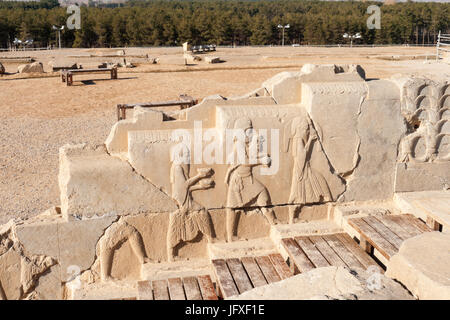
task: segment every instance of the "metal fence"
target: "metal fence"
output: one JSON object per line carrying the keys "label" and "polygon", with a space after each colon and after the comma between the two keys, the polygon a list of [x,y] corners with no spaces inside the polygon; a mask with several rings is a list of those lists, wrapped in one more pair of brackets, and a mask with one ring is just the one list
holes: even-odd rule
{"label": "metal fence", "polygon": [[450,52],[450,34],[442,34],[441,31],[439,31],[438,38],[436,46],[436,60],[438,60],[442,58],[442,53],[445,52]]}

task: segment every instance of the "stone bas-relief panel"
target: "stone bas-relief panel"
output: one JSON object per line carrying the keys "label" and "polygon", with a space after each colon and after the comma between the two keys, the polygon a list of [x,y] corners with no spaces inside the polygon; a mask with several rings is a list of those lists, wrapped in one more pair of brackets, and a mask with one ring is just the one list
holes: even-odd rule
{"label": "stone bas-relief panel", "polygon": [[399,155],[399,162],[441,162],[450,160],[450,86],[448,82],[437,82],[427,79],[412,79],[406,81],[403,87],[402,102],[402,112],[408,125],[408,131],[401,141]]}
{"label": "stone bas-relief panel", "polygon": [[[64,290],[78,281],[70,271],[76,267],[84,283],[99,283],[104,286],[115,280],[143,280],[143,270],[154,264],[208,258],[209,243],[267,238],[276,228],[286,230],[315,229],[313,221],[330,219],[331,208],[340,201],[391,200],[394,192],[450,188],[447,180],[449,98],[448,83],[421,79],[364,81],[364,71],[358,66],[318,66],[306,65],[300,72],[284,73],[269,79],[261,88],[241,97],[230,99],[213,95],[192,108],[166,113],[137,107],[129,117],[114,124],[105,146],[67,145],[61,148],[59,182],[61,197],[61,210],[53,210],[36,218],[0,226],[0,299],[41,299],[62,298]],[[180,133],[189,136],[191,140],[180,140]],[[276,224],[291,224],[297,222],[304,224],[279,226],[271,227]]]}
{"label": "stone bas-relief panel", "polygon": [[[299,205],[336,200],[345,189],[341,179],[333,173],[322,147],[320,137],[305,111],[297,105],[275,106],[229,106],[215,108],[215,127],[209,128],[203,126],[203,122],[183,121],[185,126],[183,133],[190,137],[189,148],[190,176],[205,168],[211,168],[214,172],[214,186],[193,194],[195,200],[208,209],[243,206],[259,206],[289,204],[299,201]],[[174,129],[163,129],[174,124],[162,122],[159,126],[153,126],[154,130],[140,130],[144,125],[138,124],[139,130],[129,130],[128,135],[128,160],[135,170],[167,194],[171,194],[171,184],[169,178],[172,165],[170,159],[171,150],[180,142],[174,135]],[[303,161],[308,164],[306,169],[308,177],[313,177],[315,182],[319,181],[320,191],[316,188],[315,192],[322,193],[312,197],[310,183],[306,183],[308,189],[306,198],[289,200],[289,194],[276,190],[291,190],[292,174],[296,160],[292,152],[293,148],[283,148],[291,140],[296,142],[295,150],[301,158],[300,151],[302,147],[306,157]],[[240,144],[234,140],[230,132],[235,129],[244,131],[249,129],[252,133],[259,151],[259,158],[250,170],[236,164],[239,156],[236,150]],[[244,170],[239,175],[248,175],[255,183],[254,192],[249,188],[244,191],[239,191],[240,195],[245,197],[248,190],[248,201],[235,201],[230,199],[234,193],[236,172]],[[307,123],[304,133],[297,133],[297,137],[291,123],[295,117],[298,123]],[[262,197],[256,197],[265,187],[270,199],[258,203],[256,200]],[[241,128],[240,121],[251,123],[250,128]],[[234,163],[226,163],[230,156],[234,156]],[[243,152],[245,162],[250,163]],[[299,140],[304,144],[300,147]],[[265,159],[268,163],[261,163]],[[260,187],[255,186],[259,183]]]}

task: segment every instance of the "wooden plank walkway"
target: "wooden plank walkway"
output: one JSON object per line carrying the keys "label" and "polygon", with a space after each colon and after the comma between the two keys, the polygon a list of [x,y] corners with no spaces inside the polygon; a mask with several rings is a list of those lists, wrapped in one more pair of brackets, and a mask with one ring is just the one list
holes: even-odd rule
{"label": "wooden plank walkway", "polygon": [[240,294],[251,289],[288,278],[293,275],[288,266],[280,254],[276,253],[265,256],[253,257],[243,257],[240,259],[235,258],[231,259],[218,259],[212,260],[213,266],[215,272],[220,295],[225,298]]}
{"label": "wooden plank walkway", "polygon": [[147,280],[138,282],[138,299],[141,300],[219,300],[212,281],[210,275],[202,275],[200,276],[180,278],[171,278],[167,280]]}
{"label": "wooden plank walkway", "polygon": [[302,236],[291,238],[286,238],[282,239],[282,244],[289,255],[291,263],[291,269],[296,273],[303,273],[313,269],[322,267],[335,266],[366,269],[370,266],[378,266],[374,260],[363,250],[359,246],[348,234],[344,233],[309,236]]}
{"label": "wooden plank walkway", "polygon": [[378,250],[388,261],[393,255],[397,253],[403,241],[410,238],[425,232],[434,231],[419,219],[410,214],[403,214],[401,215],[387,215],[379,217],[370,216],[359,218],[352,218],[348,219],[348,223],[361,235],[362,243],[365,243],[366,247],[365,246],[366,251],[370,252],[374,249]]}

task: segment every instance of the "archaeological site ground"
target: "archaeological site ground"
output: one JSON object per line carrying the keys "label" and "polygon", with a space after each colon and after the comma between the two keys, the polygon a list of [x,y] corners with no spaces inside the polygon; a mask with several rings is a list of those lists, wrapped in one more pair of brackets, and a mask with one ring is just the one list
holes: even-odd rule
{"label": "archaeological site ground", "polygon": [[450,67],[448,56],[436,61],[435,47],[214,47],[200,49],[186,46],[167,48],[70,49],[34,51],[7,51],[0,55],[0,300],[223,300],[297,300],[320,299],[369,300],[450,300]]}

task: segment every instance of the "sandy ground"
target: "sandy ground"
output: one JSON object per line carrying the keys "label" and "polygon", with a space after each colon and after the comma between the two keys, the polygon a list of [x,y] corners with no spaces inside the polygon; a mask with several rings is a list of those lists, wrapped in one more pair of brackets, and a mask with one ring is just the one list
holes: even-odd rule
{"label": "sandy ground", "polygon": [[[263,48],[220,48],[212,55],[221,57],[225,62],[209,65],[202,62],[185,67],[180,48],[136,48],[126,49],[127,55],[147,54],[160,59],[158,64],[142,64],[132,69],[119,69],[119,80],[111,81],[108,74],[99,74],[76,76],[74,86],[66,87],[61,81],[58,73],[51,72],[48,62],[55,59],[65,59],[81,63],[85,67],[93,67],[112,58],[88,56],[115,53],[118,49],[69,49],[33,52],[0,52],[0,62],[5,66],[7,74],[0,77],[0,224],[13,217],[30,217],[60,203],[57,179],[58,169],[58,150],[63,144],[84,142],[99,144],[104,142],[116,117],[116,104],[121,103],[173,100],[183,93],[201,99],[208,95],[217,94],[225,96],[241,95],[259,87],[262,82],[281,71],[298,70],[305,63],[333,63],[337,64],[360,63],[366,71],[366,78],[386,78],[398,73],[407,74],[437,74],[450,77],[450,65],[424,60],[432,58],[435,48],[384,47],[380,48],[319,48],[267,47]],[[32,57],[44,64],[46,73],[42,75],[25,75],[16,73],[18,64],[2,58],[11,56],[22,57]]]}

